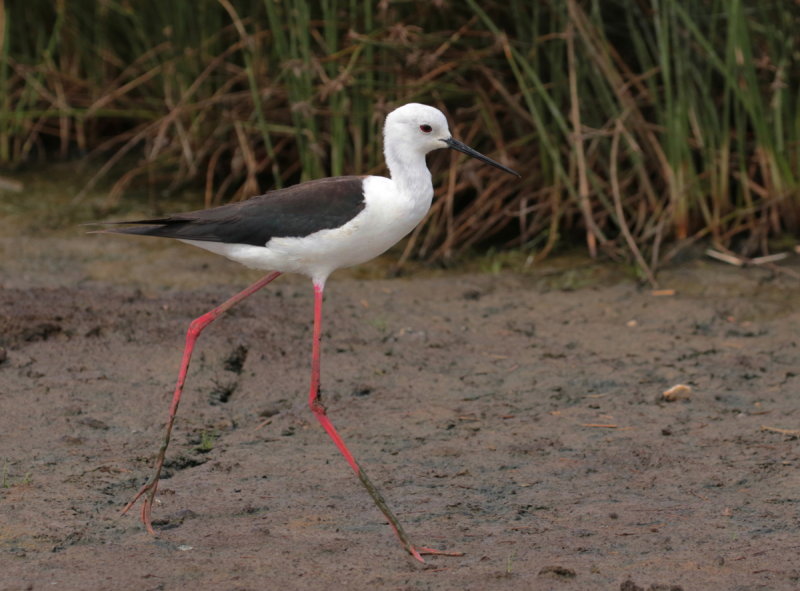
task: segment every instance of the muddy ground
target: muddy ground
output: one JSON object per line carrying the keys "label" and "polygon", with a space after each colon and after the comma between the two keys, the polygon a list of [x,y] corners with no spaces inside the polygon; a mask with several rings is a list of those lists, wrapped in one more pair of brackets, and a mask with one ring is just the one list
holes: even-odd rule
{"label": "muddy ground", "polygon": [[[398,279],[366,279],[383,275],[381,263],[358,272],[335,274],[328,284],[323,347],[323,390],[330,416],[418,544],[464,552],[463,557],[432,557],[422,566],[403,553],[390,528],[304,405],[309,374],[312,290],[304,278],[283,277],[207,329],[198,346],[169,453],[169,478],[163,481],[154,513],[158,538],[146,534],[135,514],[119,512],[148,476],[160,439],[187,325],[189,321],[259,276],[190,246],[127,237],[87,236],[73,227],[49,234],[6,223],[0,242],[2,274],[0,285],[0,590],[342,589],[767,590],[800,589],[800,411],[800,282],[791,276],[762,269],[737,269],[697,257],[660,274],[661,284],[677,294],[657,297],[615,268],[590,262],[553,263],[523,272],[415,272]],[[662,393],[679,383],[691,388],[667,402]]]}

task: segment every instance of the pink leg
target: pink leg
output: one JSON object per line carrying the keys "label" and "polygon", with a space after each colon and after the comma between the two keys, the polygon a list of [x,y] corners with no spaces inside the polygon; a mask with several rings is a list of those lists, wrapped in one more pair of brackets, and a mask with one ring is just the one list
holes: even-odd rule
{"label": "pink leg", "polygon": [[146,494],[141,508],[141,519],[149,533],[155,535],[151,521],[151,512],[165,458],[165,454],[170,441],[171,433],[187,374],[194,346],[203,329],[236,304],[264,287],[280,275],[280,272],[272,272],[248,288],[232,297],[219,306],[194,320],[190,325],[188,331],[178,378],[169,411],[169,415],[164,440],[159,450],[153,475],[129,503],[125,507],[122,512],[124,514],[136,503],[139,498]]}
{"label": "pink leg", "polygon": [[309,399],[309,405],[318,420],[349,464],[378,507],[386,517],[406,550],[417,560],[424,563],[421,554],[431,554],[453,556],[463,556],[462,552],[449,552],[414,546],[391,510],[380,492],[370,480],[350,452],[327,416],[326,410],[319,398],[320,390],[320,352],[322,308],[324,285],[315,281],[314,286],[315,296],[312,354],[312,372]]}

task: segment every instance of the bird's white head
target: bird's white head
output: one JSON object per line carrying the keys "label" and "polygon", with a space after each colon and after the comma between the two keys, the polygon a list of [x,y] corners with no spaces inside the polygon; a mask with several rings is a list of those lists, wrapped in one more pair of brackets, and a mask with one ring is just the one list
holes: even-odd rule
{"label": "bird's white head", "polygon": [[446,147],[445,141],[451,137],[446,118],[441,111],[433,107],[417,103],[409,103],[394,110],[388,114],[384,128],[384,141],[387,149],[397,148],[422,154],[426,154],[433,150]]}

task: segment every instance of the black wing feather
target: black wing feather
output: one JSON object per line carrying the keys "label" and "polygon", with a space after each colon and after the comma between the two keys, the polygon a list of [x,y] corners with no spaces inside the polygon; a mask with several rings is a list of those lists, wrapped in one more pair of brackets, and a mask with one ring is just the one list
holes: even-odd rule
{"label": "black wing feather", "polygon": [[270,192],[243,202],[233,203],[213,208],[173,215],[163,218],[111,223],[118,224],[130,224],[144,226],[106,230],[109,232],[202,241],[244,244],[263,246],[273,237],[304,237],[324,229],[332,229],[345,224],[365,208],[362,176],[348,176],[321,179]]}

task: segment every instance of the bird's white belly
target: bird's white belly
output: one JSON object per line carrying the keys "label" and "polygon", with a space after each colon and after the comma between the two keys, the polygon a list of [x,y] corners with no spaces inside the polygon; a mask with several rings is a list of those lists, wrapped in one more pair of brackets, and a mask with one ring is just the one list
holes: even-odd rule
{"label": "bird's white belly", "polygon": [[323,230],[304,237],[274,237],[264,246],[186,240],[185,242],[221,255],[252,268],[304,274],[319,282],[323,282],[336,269],[356,265],[367,261],[383,253],[405,236],[422,220],[430,206],[432,190],[420,200],[399,199],[391,180],[380,177],[368,177],[365,181],[365,191],[373,190],[372,197],[368,194],[365,208],[356,216],[341,227]]}

